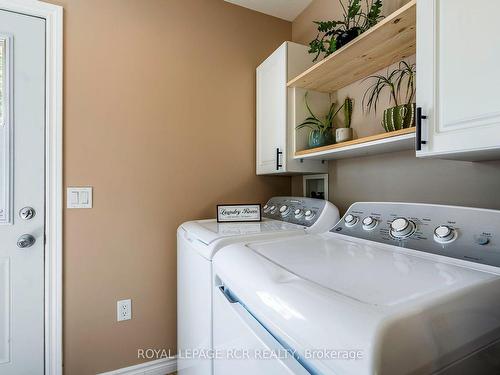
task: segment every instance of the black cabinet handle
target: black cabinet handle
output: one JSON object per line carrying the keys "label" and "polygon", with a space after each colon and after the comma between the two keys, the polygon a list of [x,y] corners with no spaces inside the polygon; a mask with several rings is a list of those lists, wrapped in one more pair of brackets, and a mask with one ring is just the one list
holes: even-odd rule
{"label": "black cabinet handle", "polygon": [[276,149],[276,170],[280,170],[278,169],[282,168],[282,164],[280,164],[280,155],[284,154],[279,150],[281,149],[277,148]]}
{"label": "black cabinet handle", "polygon": [[421,145],[428,143],[424,140],[422,140],[422,119],[427,119],[427,115],[422,115],[422,108],[418,106],[417,110],[416,123],[416,150],[419,151],[421,150]]}

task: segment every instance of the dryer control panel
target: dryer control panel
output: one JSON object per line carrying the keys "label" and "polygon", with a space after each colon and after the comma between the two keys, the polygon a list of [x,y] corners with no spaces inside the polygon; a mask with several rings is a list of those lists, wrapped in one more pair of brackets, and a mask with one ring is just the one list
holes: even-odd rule
{"label": "dryer control panel", "polygon": [[326,208],[327,204],[332,205],[324,200],[302,197],[272,197],[263,208],[263,216],[267,218],[273,219],[310,227],[317,222],[323,212]]}
{"label": "dryer control panel", "polygon": [[352,205],[340,221],[330,231],[348,236],[399,246],[412,249],[495,266],[500,266],[500,211],[465,207],[424,204],[402,203],[383,203],[361,202]]}

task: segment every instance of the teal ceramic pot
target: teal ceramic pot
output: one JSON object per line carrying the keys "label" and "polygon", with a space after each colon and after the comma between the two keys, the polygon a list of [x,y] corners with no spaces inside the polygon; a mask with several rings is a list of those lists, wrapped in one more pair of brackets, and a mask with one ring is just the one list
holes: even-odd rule
{"label": "teal ceramic pot", "polygon": [[415,122],[416,104],[411,104],[409,105],[402,105],[386,109],[383,115],[382,125],[386,132],[389,132],[406,128],[415,127]]}
{"label": "teal ceramic pot", "polygon": [[308,144],[309,148],[314,148],[323,146],[334,143],[334,139],[333,134],[331,130],[330,131],[322,132],[318,130],[313,130],[309,133]]}

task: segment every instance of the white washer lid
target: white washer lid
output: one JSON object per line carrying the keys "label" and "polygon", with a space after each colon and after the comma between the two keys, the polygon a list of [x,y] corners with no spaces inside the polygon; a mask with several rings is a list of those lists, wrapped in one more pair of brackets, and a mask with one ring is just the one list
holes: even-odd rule
{"label": "white washer lid", "polygon": [[225,238],[270,234],[274,232],[285,231],[291,231],[304,230],[305,226],[264,218],[261,222],[237,223],[219,223],[214,219],[200,220],[187,222],[182,224],[182,228],[188,232],[190,236],[195,238],[208,246],[214,242],[214,241]]}
{"label": "white washer lid", "polygon": [[[438,259],[409,254],[387,245],[341,239],[338,234],[296,236],[292,239],[279,239],[263,242],[231,245],[220,250],[214,258],[214,273],[255,317],[283,342],[303,356],[311,350],[320,356],[305,359],[309,367],[322,374],[354,374],[359,375],[379,373],[390,375],[413,373],[431,373],[500,337],[500,279],[498,275],[455,265]],[[354,350],[362,353],[362,360],[333,359],[320,355],[325,352]]]}

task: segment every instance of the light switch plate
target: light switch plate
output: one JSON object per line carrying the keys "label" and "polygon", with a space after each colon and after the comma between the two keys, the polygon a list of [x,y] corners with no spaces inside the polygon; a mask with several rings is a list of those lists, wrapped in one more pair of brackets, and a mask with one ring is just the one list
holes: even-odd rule
{"label": "light switch plate", "polygon": [[67,187],[67,208],[92,208],[92,197],[93,187]]}

